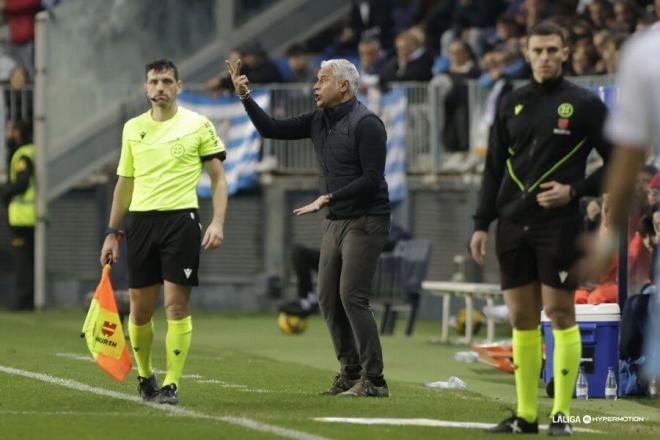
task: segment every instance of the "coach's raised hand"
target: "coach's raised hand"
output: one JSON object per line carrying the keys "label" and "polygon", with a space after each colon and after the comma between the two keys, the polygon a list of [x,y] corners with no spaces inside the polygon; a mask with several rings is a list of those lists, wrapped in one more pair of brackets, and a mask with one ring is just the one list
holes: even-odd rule
{"label": "coach's raised hand", "polygon": [[233,61],[229,60],[225,60],[226,65],[236,92],[240,97],[247,95],[249,92],[249,81],[246,75],[241,75],[240,73],[241,63],[240,59]]}

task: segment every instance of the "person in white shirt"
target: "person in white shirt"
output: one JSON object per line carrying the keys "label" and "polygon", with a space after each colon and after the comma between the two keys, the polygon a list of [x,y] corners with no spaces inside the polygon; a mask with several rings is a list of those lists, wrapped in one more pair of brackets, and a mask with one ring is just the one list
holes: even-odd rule
{"label": "person in white shirt", "polygon": [[[638,172],[647,157],[649,150],[655,155],[660,154],[660,88],[657,83],[660,75],[660,23],[656,23],[652,28],[634,37],[625,45],[620,59],[616,81],[619,91],[619,100],[606,125],[606,135],[617,147],[611,160],[604,191],[609,194],[610,207],[611,235],[598,241],[593,255],[589,262],[591,273],[597,273],[606,266],[612,253],[617,247],[616,233],[623,229],[634,190]],[[645,353],[647,360],[645,367],[647,373],[652,376],[660,376],[660,304],[656,294],[656,300],[652,301],[645,344]]]}

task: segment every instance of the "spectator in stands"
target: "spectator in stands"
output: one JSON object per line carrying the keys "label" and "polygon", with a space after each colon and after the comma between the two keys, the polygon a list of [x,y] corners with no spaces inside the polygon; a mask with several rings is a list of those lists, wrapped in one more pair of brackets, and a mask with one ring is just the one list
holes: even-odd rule
{"label": "spectator in stands", "polygon": [[658,169],[653,165],[644,165],[638,174],[636,188],[636,205],[635,209],[640,213],[646,214],[653,205],[654,204],[649,204],[647,197],[648,192],[651,186],[652,180],[653,184],[656,188],[660,188],[660,174],[653,182],[654,177],[658,174]]}
{"label": "spectator in stands", "polygon": [[14,58],[22,65],[26,67],[31,77],[34,73],[34,46],[35,24],[35,16],[41,7],[41,0],[5,0],[0,3],[0,13],[5,13],[9,24],[11,51]]}
{"label": "spectator in stands", "polygon": [[[507,45],[511,47],[517,47],[517,41],[522,33],[521,27],[513,15],[508,14],[504,14],[497,19],[496,28],[496,32],[493,38],[489,39],[488,43],[490,47],[495,47],[499,45]],[[516,41],[514,45],[512,39]]]}
{"label": "spectator in stands", "polygon": [[554,2],[554,8],[553,15],[551,19],[553,21],[566,29],[571,29],[574,23],[577,21],[576,10],[579,0],[557,0]]}
{"label": "spectator in stands", "polygon": [[485,49],[487,39],[495,34],[495,28],[497,17],[505,10],[506,4],[503,0],[459,0],[455,6],[454,15],[452,22],[452,27],[442,35],[441,40],[442,55],[448,54],[449,46],[451,42],[458,38],[466,40],[470,45],[477,56],[481,56]]}
{"label": "spectator in stands", "polygon": [[638,12],[632,1],[628,0],[618,0],[613,4],[614,22],[618,30],[625,32],[633,32],[636,27]]}
{"label": "spectator in stands", "polygon": [[619,50],[627,38],[627,34],[621,33],[610,34],[603,42],[601,54],[602,62],[602,66],[604,69],[604,73],[613,74],[615,73],[618,62]]}
{"label": "spectator in stands", "polygon": [[368,38],[360,41],[358,48],[360,63],[360,90],[363,92],[370,87],[375,86],[379,84],[379,72],[387,60],[386,56],[378,39],[372,38]]}
{"label": "spectator in stands", "polygon": [[394,25],[391,12],[395,3],[391,0],[352,0],[351,19],[349,28],[352,32],[353,48],[361,38],[376,38],[381,42],[381,46],[390,49],[394,35]]}
{"label": "spectator in stands", "polygon": [[425,14],[417,18],[416,22],[425,26],[428,45],[435,51],[439,51],[441,36],[451,27],[455,0],[437,0],[433,3],[427,2],[426,4],[431,6],[425,11],[423,8],[420,12]]}
{"label": "spectator in stands", "polygon": [[577,41],[583,37],[588,38],[591,40],[590,44],[593,45],[593,34],[592,29],[590,23],[583,19],[579,19],[574,22],[572,26],[570,31],[573,42],[574,45]]}
{"label": "spectator in stands", "polygon": [[[332,43],[323,50],[323,57],[326,59],[345,58],[349,58],[355,55],[357,43],[361,35],[353,29],[350,25],[345,25],[334,39]],[[366,32],[363,34],[368,37],[369,33]]]}
{"label": "spectator in stands", "polygon": [[660,202],[660,197],[657,196],[660,192],[660,174],[656,174],[651,178],[646,195],[646,202],[648,207],[653,207]]}
{"label": "spectator in stands", "polygon": [[[261,45],[257,42],[253,42],[245,45],[238,49],[243,67],[243,72],[250,77],[252,84],[262,84],[279,83],[283,81],[282,75],[276,65],[267,55]],[[216,93],[222,90],[233,91],[233,84],[231,78],[224,74],[222,74],[207,83],[208,88],[211,93]]]}
{"label": "spectator in stands", "polygon": [[5,91],[6,118],[13,120],[32,120],[33,114],[33,94],[32,85],[28,71],[25,67],[18,65],[11,70],[9,77],[9,86]]}
{"label": "spectator in stands", "polygon": [[449,58],[450,62],[449,73],[457,77],[468,78],[476,78],[479,76],[480,72],[475,56],[469,44],[462,40],[456,40],[449,46]]}
{"label": "spectator in stands", "polygon": [[[208,93],[212,96],[218,96],[224,88],[226,90],[232,90],[227,87],[227,79],[229,75],[225,70],[221,74],[208,80],[206,85]],[[230,52],[227,59],[233,62],[240,60],[242,55],[240,50],[234,47]]]}
{"label": "spectator in stands", "polygon": [[395,41],[396,53],[383,67],[379,73],[381,86],[386,87],[390,82],[397,81],[427,81],[431,79],[432,75],[432,68],[434,61],[432,54],[424,47],[422,43],[416,35],[409,30],[398,35]]}
{"label": "spectator in stands", "polygon": [[547,19],[549,19],[552,14],[552,8],[549,0],[525,0],[522,10],[522,14],[519,19],[527,31],[531,30],[535,26],[539,23]]}
{"label": "spectator in stands", "polygon": [[579,45],[573,50],[571,58],[571,70],[573,75],[577,76],[596,75],[596,70],[595,66],[598,59],[597,53],[595,51],[591,46]]}
{"label": "spectator in stands", "polygon": [[588,6],[586,18],[589,20],[593,28],[597,30],[608,29],[614,20],[614,10],[612,4],[607,0],[593,0]]}
{"label": "spectator in stands", "polygon": [[286,53],[287,61],[288,65],[291,70],[292,74],[287,80],[288,82],[299,83],[307,83],[315,81],[316,72],[312,68],[310,64],[309,56],[303,44],[296,43],[290,46]]}
{"label": "spectator in stands", "polygon": [[[464,40],[455,40],[449,47],[449,68],[432,79],[433,83],[447,90],[445,95],[444,104],[445,119],[442,132],[442,138],[444,149],[452,153],[465,152],[469,150],[469,117],[468,88],[465,80],[477,78],[480,72],[476,59],[470,46]],[[465,162],[464,154],[449,154],[443,164],[443,169],[460,171]]]}

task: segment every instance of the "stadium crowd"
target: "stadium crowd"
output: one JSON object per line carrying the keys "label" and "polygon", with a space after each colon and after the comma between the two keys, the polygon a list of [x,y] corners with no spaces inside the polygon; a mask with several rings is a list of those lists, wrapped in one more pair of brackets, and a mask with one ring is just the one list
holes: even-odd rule
{"label": "stadium crowd", "polygon": [[[445,123],[442,134],[444,147],[449,153],[442,167],[456,171],[466,160],[464,152],[469,150],[469,118],[467,80],[475,80],[494,95],[489,101],[496,103],[500,95],[512,88],[512,81],[530,78],[530,69],[524,58],[527,32],[541,21],[552,20],[566,29],[571,55],[562,70],[568,76],[613,75],[622,43],[631,35],[649,28],[660,16],[660,0],[383,0],[353,0],[350,14],[313,38],[293,44],[284,57],[272,59],[256,41],[234,48],[229,59],[243,58],[243,72],[256,84],[288,82],[314,82],[314,74],[323,59],[346,58],[354,62],[360,70],[362,93],[372,86],[387,90],[393,82],[434,82],[445,87]],[[211,95],[231,92],[232,86],[226,72],[208,80],[207,87]]]}

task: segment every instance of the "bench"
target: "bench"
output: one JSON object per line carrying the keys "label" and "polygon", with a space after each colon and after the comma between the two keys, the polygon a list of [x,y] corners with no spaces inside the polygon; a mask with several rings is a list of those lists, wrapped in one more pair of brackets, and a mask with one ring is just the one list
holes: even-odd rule
{"label": "bench", "polygon": [[[422,289],[435,297],[441,297],[443,301],[442,308],[442,330],[439,342],[446,343],[449,339],[449,322],[450,304],[451,296],[463,297],[465,301],[466,317],[466,334],[464,340],[465,343],[470,344],[473,338],[472,331],[473,327],[472,322],[473,305],[474,299],[485,299],[488,307],[491,308],[495,305],[495,298],[502,298],[502,292],[500,286],[495,284],[472,283],[458,282],[432,281],[428,280],[422,283]],[[486,342],[493,342],[495,334],[495,320],[491,317],[486,317],[487,323],[487,333]]]}

